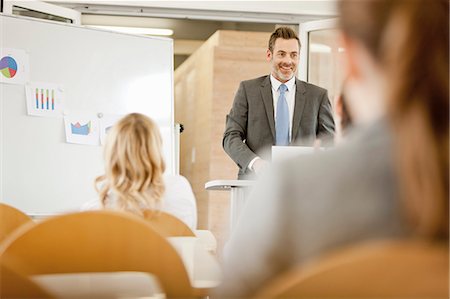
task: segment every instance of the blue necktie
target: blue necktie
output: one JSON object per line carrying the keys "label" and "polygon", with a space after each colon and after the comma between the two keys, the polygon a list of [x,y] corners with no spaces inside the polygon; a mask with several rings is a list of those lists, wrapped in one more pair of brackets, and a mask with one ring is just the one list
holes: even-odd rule
{"label": "blue necktie", "polygon": [[281,84],[279,88],[280,93],[279,98],[277,104],[276,129],[276,145],[285,146],[289,145],[289,111],[285,95],[287,88],[286,84]]}

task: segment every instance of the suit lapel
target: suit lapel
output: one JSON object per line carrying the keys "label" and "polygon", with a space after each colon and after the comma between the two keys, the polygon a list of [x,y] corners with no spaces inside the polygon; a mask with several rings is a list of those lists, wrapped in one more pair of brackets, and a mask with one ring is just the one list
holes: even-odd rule
{"label": "suit lapel", "polygon": [[266,78],[261,85],[260,89],[264,105],[269,123],[269,124],[273,138],[275,138],[275,130],[274,119],[273,98],[271,88],[270,80],[270,76],[267,76]]}
{"label": "suit lapel", "polygon": [[292,134],[292,138],[291,142],[294,142],[297,136],[298,131],[299,129],[301,117],[303,112],[306,100],[305,92],[306,92],[305,84],[301,81],[297,79],[296,80],[296,87],[295,102],[293,119]]}

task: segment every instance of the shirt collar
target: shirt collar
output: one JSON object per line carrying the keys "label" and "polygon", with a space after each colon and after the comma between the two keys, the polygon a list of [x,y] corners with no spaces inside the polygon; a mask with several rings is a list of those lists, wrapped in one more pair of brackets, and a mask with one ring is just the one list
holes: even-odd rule
{"label": "shirt collar", "polygon": [[[271,74],[270,75],[270,79],[272,87],[275,91],[279,91],[278,90],[281,84],[284,84],[278,80]],[[285,83],[284,83],[287,87],[288,91],[292,91],[295,86],[295,76],[293,76],[290,80]]]}

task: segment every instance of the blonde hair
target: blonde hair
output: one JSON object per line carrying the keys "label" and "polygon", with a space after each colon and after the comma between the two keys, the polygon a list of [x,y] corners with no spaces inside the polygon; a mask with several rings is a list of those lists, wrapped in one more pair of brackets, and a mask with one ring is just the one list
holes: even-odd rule
{"label": "blonde hair", "polygon": [[133,113],[124,117],[115,125],[111,129],[108,134],[104,150],[105,170],[105,174],[96,178],[95,182],[95,186],[100,198],[103,208],[112,202],[110,196],[114,195],[114,205],[118,208],[135,214],[143,215],[143,209],[154,209],[161,203],[163,194],[165,190],[163,179],[163,174],[165,170],[165,164],[163,158],[161,149],[162,145],[161,135],[157,126],[149,117],[138,113]]}

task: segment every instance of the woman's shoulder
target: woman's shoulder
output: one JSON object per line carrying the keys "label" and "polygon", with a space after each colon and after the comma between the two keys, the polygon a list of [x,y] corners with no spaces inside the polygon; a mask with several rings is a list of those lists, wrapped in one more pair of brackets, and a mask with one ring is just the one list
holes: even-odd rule
{"label": "woman's shoulder", "polygon": [[96,210],[101,209],[102,206],[99,199],[97,198],[90,200],[89,201],[84,203],[80,208],[81,211],[85,211]]}
{"label": "woman's shoulder", "polygon": [[164,181],[166,185],[166,187],[170,187],[171,185],[188,186],[190,187],[190,183],[189,182],[185,177],[181,175],[165,174],[164,177]]}
{"label": "woman's shoulder", "polygon": [[189,182],[184,176],[168,174],[164,176],[165,189],[165,199],[167,199],[173,197],[179,198],[180,197],[185,197],[192,198],[194,197],[192,188]]}

